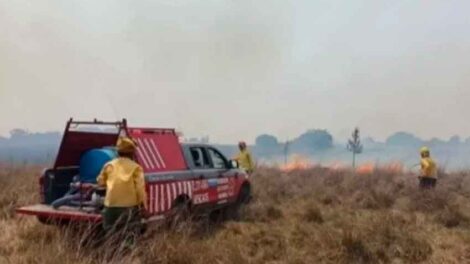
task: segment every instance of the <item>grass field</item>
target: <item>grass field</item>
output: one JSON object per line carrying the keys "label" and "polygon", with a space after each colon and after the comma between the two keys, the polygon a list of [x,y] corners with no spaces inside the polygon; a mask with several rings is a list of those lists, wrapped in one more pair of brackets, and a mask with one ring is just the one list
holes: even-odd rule
{"label": "grass field", "polygon": [[470,173],[441,174],[437,189],[433,191],[418,191],[416,175],[379,171],[364,175],[358,175],[345,171],[333,171],[319,168],[285,173],[276,169],[260,168],[253,177],[254,199],[243,211],[240,221],[231,221],[216,225],[203,221],[194,222],[174,230],[157,229],[141,239],[133,250],[119,254],[115,253],[110,246],[87,247],[80,243],[82,235],[69,229],[41,225],[33,218],[14,216],[14,208],[20,205],[37,202],[37,176],[41,168],[24,166],[3,166],[0,175],[0,263],[204,263],[460,263],[470,263]]}

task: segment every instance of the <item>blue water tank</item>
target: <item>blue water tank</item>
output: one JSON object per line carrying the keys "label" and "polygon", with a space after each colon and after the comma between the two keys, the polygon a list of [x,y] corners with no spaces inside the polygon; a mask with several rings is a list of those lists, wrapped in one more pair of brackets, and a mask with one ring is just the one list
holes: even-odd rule
{"label": "blue water tank", "polygon": [[117,153],[114,149],[110,148],[101,148],[99,149],[93,149],[86,152],[81,156],[80,161],[79,167],[80,181],[87,183],[96,183],[96,179],[99,174],[106,163],[112,160],[117,157]]}

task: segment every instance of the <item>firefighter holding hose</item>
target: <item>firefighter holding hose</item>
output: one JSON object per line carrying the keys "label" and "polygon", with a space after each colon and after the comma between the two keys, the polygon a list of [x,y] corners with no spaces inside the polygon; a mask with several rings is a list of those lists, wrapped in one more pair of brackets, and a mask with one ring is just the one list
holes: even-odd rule
{"label": "firefighter holding hose", "polygon": [[120,137],[117,143],[118,158],[111,161],[106,164],[97,179],[98,185],[106,188],[106,194],[104,203],[105,207],[103,211],[103,227],[108,236],[120,232],[131,234],[140,230],[141,213],[143,208],[146,209],[146,197],[144,175],[142,167],[133,160],[137,145],[132,139],[125,137]]}

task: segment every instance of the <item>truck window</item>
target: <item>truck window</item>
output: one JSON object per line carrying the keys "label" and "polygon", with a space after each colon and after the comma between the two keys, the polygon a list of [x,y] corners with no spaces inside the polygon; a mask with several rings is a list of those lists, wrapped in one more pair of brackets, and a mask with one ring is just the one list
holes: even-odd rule
{"label": "truck window", "polygon": [[192,147],[190,150],[193,161],[193,165],[194,164],[196,168],[210,168],[210,164],[209,159],[206,152],[203,148],[199,147]]}
{"label": "truck window", "polygon": [[208,151],[212,161],[213,167],[213,168],[218,169],[223,169],[227,167],[225,158],[217,151],[215,149],[209,148]]}

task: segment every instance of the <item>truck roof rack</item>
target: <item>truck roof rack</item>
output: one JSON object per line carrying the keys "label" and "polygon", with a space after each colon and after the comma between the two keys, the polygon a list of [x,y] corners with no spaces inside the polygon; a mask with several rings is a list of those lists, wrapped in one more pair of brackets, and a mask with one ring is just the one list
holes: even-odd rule
{"label": "truck roof rack", "polygon": [[127,121],[125,118],[120,121],[112,122],[101,121],[95,118],[93,121],[77,121],[72,119],[74,118],[70,118],[67,123],[68,126],[73,125],[77,126],[82,125],[101,125],[108,126],[106,125],[112,126],[123,127],[127,127]]}
{"label": "truck roof rack", "polygon": [[175,135],[177,134],[175,130],[176,129],[168,128],[149,128],[135,127],[131,127],[133,128],[128,128],[128,132],[131,134],[168,134]]}

